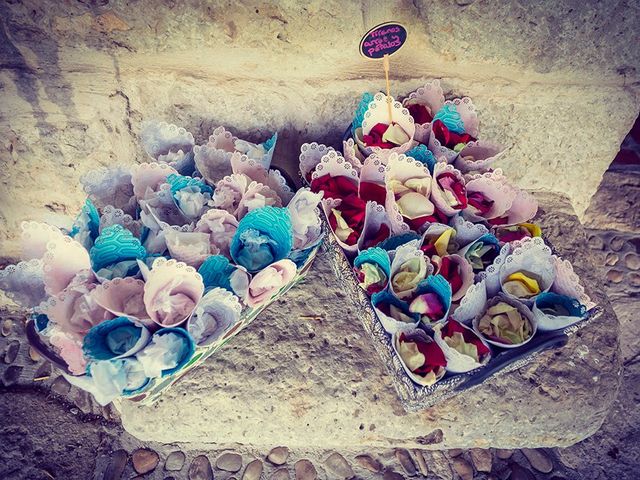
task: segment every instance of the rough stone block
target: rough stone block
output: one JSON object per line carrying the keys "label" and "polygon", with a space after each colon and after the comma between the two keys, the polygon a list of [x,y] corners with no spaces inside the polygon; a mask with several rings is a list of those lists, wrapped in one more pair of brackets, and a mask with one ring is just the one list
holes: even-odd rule
{"label": "rough stone block", "polygon": [[440,78],[447,91],[471,96],[479,107],[482,135],[512,147],[500,165],[521,185],[567,193],[580,216],[638,113],[640,52],[633,41],[640,11],[622,2],[543,1],[535,3],[510,0],[496,4],[466,0],[435,2],[397,0],[393,2],[320,0],[271,2],[236,1],[231,5],[220,0],[190,4],[172,1],[62,2],[29,0],[0,4],[0,183],[0,239],[3,243],[2,258],[18,255],[18,225],[23,218],[38,220],[62,214],[75,215],[84,199],[77,182],[81,174],[97,167],[136,162],[144,157],[135,139],[142,120],[157,118],[181,124],[205,139],[216,125],[224,124],[261,141],[272,130],[280,130],[282,143],[276,153],[277,163],[294,162],[300,143],[314,140],[336,142],[350,120],[359,94],[384,88],[380,65],[360,57],[356,51],[361,34],[377,23],[391,19],[405,23],[410,33],[408,43],[392,60],[392,92],[397,95],[411,91],[428,79]]}
{"label": "rough stone block", "polygon": [[542,353],[531,363],[515,372],[495,377],[480,386],[426,410],[409,414],[403,410],[386,370],[361,326],[355,306],[336,286],[333,271],[320,254],[304,284],[265,311],[238,339],[186,376],[151,407],[141,407],[127,401],[120,405],[124,428],[141,439],[165,442],[209,442],[222,445],[235,443],[269,446],[276,443],[293,447],[354,447],[358,446],[443,448],[494,447],[503,448],[572,445],[597,431],[617,394],[621,364],[618,341],[618,323],[596,277],[583,230],[566,197],[541,193],[540,223],[560,254],[572,261],[592,297],[606,309],[603,316],[574,335],[563,349]]}

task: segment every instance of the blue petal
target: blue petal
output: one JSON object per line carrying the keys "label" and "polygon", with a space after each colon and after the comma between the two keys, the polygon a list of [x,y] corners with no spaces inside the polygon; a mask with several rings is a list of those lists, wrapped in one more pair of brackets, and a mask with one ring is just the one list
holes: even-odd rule
{"label": "blue petal", "polygon": [[413,240],[419,239],[422,237],[415,232],[409,232],[401,234],[392,236],[381,242],[376,247],[381,248],[387,251],[392,251],[401,245],[405,244]]}
{"label": "blue petal", "polygon": [[387,251],[379,247],[373,247],[360,252],[354,261],[354,266],[357,267],[364,263],[373,263],[379,266],[385,273],[388,279],[390,276],[390,272],[391,266],[389,256]]}
{"label": "blue petal", "polygon": [[480,242],[480,240],[483,244],[492,245],[498,249],[500,248],[498,239],[492,234],[490,233],[485,233],[472,243]]}
{"label": "blue petal", "polygon": [[278,138],[278,135],[276,131],[271,137],[263,142],[262,145],[267,152],[271,150],[276,147],[275,146]]}
{"label": "blue petal", "polygon": [[170,333],[176,334],[178,336],[183,339],[183,344],[180,357],[177,366],[171,369],[162,370],[162,377],[170,375],[182,369],[189,361],[195,353],[195,342],[192,336],[185,329],[176,327],[168,327],[166,328],[162,328],[155,333],[154,336],[158,336]]}
{"label": "blue petal", "polygon": [[204,261],[198,270],[198,272],[202,277],[206,289],[217,287],[223,288],[233,293],[233,290],[230,283],[230,276],[235,271],[235,267],[231,264],[227,258],[222,255],[212,255]]}
{"label": "blue petal", "polygon": [[271,263],[287,257],[291,251],[293,243],[292,225],[288,209],[278,207],[266,206],[251,211],[241,219],[230,246],[230,254],[235,263],[244,266],[250,272],[257,272]]}
{"label": "blue petal", "polygon": [[464,127],[464,123],[461,117],[456,108],[455,104],[451,103],[447,103],[437,112],[433,119],[433,121],[439,120],[443,122],[446,127],[451,131],[456,133],[461,134],[465,132]]}
{"label": "blue petal", "polygon": [[83,230],[88,230],[92,241],[95,241],[99,234],[100,216],[96,208],[91,199],[87,198],[80,212],[76,218],[69,234],[70,237],[75,237]]}
{"label": "blue petal", "polygon": [[364,119],[364,116],[367,110],[370,103],[374,100],[374,95],[368,92],[365,92],[362,97],[358,105],[354,114],[354,118],[352,124],[352,132],[355,132],[356,129],[361,127]]}
{"label": "blue petal", "polygon": [[583,318],[586,314],[586,307],[579,302],[578,300],[571,297],[551,292],[541,292],[536,298],[535,303],[538,308],[553,307],[556,305],[561,305],[569,311],[569,316]]}
{"label": "blue petal", "polygon": [[414,295],[414,297],[425,293],[435,293],[439,298],[445,308],[445,314],[444,318],[446,318],[452,302],[452,291],[451,286],[443,276],[438,274],[439,275],[432,275],[421,281],[418,285]]}
{"label": "blue petal", "polygon": [[117,318],[105,321],[91,328],[83,340],[83,355],[92,360],[109,360],[125,353],[134,347],[142,335],[142,328],[126,317],[115,317]]}
{"label": "blue petal", "polygon": [[117,224],[105,228],[96,240],[90,251],[90,256],[93,270],[97,271],[105,267],[125,260],[144,259],[146,256],[146,250],[132,232]]}
{"label": "blue petal", "polygon": [[428,149],[426,145],[420,144],[406,152],[405,155],[413,158],[419,161],[427,166],[432,174],[436,163],[436,159],[432,152]]}
{"label": "blue petal", "polygon": [[398,308],[406,315],[412,317],[416,321],[418,321],[420,317],[420,314],[411,312],[409,310],[409,304],[404,301],[399,299],[387,290],[383,290],[372,295],[371,300],[372,305],[376,308],[380,304],[389,304],[394,306]]}
{"label": "blue petal", "polygon": [[201,193],[213,193],[212,187],[206,184],[202,179],[185,176],[177,174],[169,174],[166,181],[171,187],[171,191],[175,198],[176,193],[184,188],[188,187],[195,186],[199,188]]}
{"label": "blue petal", "polygon": [[49,319],[47,315],[43,314],[33,314],[32,317],[35,327],[38,332],[42,332],[48,327],[49,323]]}

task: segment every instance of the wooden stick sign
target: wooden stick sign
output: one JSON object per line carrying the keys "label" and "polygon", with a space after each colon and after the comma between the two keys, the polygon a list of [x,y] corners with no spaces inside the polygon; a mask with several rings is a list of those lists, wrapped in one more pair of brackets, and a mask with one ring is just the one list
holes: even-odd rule
{"label": "wooden stick sign", "polygon": [[361,54],[366,58],[376,60],[383,58],[383,67],[385,75],[388,112],[390,125],[393,124],[392,113],[390,89],[389,74],[390,65],[389,60],[389,56],[397,52],[403,46],[407,39],[407,30],[403,25],[392,22],[387,22],[376,26],[371,29],[362,37],[359,49]]}

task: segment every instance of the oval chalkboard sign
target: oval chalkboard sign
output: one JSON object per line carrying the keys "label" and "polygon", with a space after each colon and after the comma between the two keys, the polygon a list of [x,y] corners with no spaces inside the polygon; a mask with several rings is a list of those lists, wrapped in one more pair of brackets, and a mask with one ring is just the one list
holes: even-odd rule
{"label": "oval chalkboard sign", "polygon": [[360,52],[364,57],[372,59],[378,59],[382,58],[386,55],[391,55],[400,49],[407,39],[407,30],[403,25],[392,22],[387,22],[374,27],[364,35],[360,43]]}

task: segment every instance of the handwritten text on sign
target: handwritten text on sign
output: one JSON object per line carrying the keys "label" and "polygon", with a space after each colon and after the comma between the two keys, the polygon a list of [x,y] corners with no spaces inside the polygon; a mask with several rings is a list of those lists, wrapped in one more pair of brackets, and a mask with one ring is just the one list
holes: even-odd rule
{"label": "handwritten text on sign", "polygon": [[368,31],[363,37],[360,43],[360,53],[367,58],[376,59],[382,58],[386,55],[391,55],[401,48],[407,38],[407,31],[403,25],[389,22],[377,26]]}

